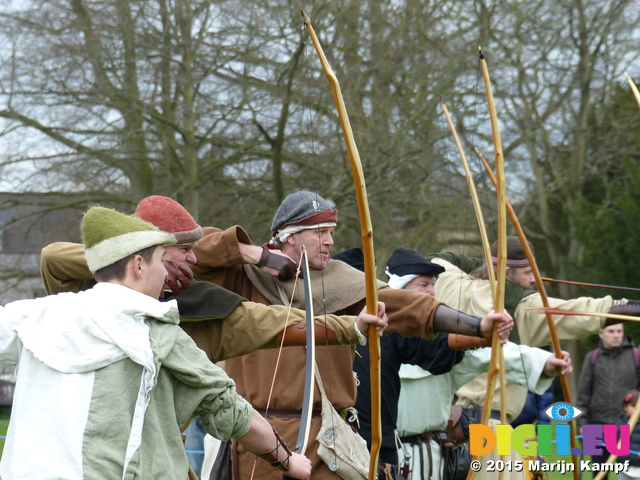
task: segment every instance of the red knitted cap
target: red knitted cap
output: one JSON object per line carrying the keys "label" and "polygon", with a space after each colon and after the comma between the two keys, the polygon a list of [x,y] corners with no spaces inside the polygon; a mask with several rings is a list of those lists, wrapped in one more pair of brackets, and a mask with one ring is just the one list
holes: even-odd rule
{"label": "red knitted cap", "polygon": [[167,197],[159,196],[149,196],[140,201],[135,211],[134,215],[139,218],[154,225],[163,231],[172,234],[176,239],[178,244],[187,244],[197,242],[202,236],[202,229],[184,207],[177,202]]}

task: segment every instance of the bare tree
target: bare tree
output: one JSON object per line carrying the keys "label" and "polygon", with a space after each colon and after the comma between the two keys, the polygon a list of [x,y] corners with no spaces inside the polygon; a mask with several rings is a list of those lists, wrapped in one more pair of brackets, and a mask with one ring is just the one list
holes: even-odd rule
{"label": "bare tree", "polygon": [[[144,195],[165,194],[180,200],[204,225],[244,224],[257,241],[266,241],[273,211],[283,196],[298,188],[309,188],[336,202],[341,214],[338,249],[360,244],[351,174],[330,90],[300,20],[298,5],[288,0],[245,1],[176,0],[47,0],[0,6],[0,34],[4,40],[0,86],[4,181],[15,179],[10,188],[19,191],[84,192],[87,202],[118,202],[131,207]],[[582,248],[572,218],[582,215],[579,199],[587,178],[604,166],[589,154],[588,140],[594,138],[594,123],[589,120],[595,106],[605,103],[621,72],[631,66],[638,1],[525,2],[405,0],[394,2],[340,0],[304,5],[340,82],[365,170],[380,264],[401,244],[425,252],[476,241],[474,221],[456,152],[436,98],[443,94],[472,159],[475,145],[490,159],[492,151],[484,91],[478,74],[477,47],[482,45],[489,63],[501,123],[511,200],[518,204],[545,268],[561,277],[571,262],[580,262]],[[487,219],[492,222],[495,198],[491,187],[479,182]]]}

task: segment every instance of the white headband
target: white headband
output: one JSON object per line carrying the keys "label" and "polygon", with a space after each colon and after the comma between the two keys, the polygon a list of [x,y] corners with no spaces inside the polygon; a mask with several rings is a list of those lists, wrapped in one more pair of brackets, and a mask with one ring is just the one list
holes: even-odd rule
{"label": "white headband", "polygon": [[286,227],[279,231],[278,231],[277,235],[270,240],[270,244],[275,244],[277,239],[282,243],[292,234],[297,233],[304,230],[329,227],[329,228],[337,226],[336,222],[325,222],[321,223],[312,225],[291,225]]}
{"label": "white headband", "polygon": [[389,279],[388,284],[390,288],[397,289],[402,289],[411,281],[420,275],[414,274],[409,274],[402,276],[400,276],[390,273],[388,266],[385,271],[385,272]]}

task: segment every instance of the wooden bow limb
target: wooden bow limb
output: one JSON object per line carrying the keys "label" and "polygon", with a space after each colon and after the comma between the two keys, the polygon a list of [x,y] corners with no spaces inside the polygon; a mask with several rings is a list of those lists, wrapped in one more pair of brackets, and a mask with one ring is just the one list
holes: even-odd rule
{"label": "wooden bow limb", "polygon": [[[495,160],[497,176],[498,240],[494,311],[499,313],[504,311],[504,304],[507,254],[506,247],[506,189],[504,173],[504,160],[496,110],[491,85],[489,74],[484,55],[480,47],[479,53],[488,104],[495,155]],[[497,371],[488,383],[484,406],[488,406],[483,413],[483,423],[489,422],[492,399],[495,389],[496,375],[500,374],[504,392],[506,386],[504,372],[500,372],[502,351],[500,340],[497,334],[497,325],[495,325],[492,340],[492,355],[491,368]],[[501,406],[501,421],[506,424],[505,406],[503,402]]]}
{"label": "wooden bow limb", "polygon": [[[506,210],[505,203],[506,199],[503,155],[500,134],[488,69],[482,49],[479,47],[479,55],[488,103],[494,148],[497,177],[498,239],[496,278],[491,277],[490,281],[495,281],[494,311],[500,313],[504,312],[504,306],[506,271]],[[487,424],[489,419],[498,375],[500,376],[502,393],[501,412],[501,423],[507,423],[505,410],[506,380],[504,373],[504,363],[502,347],[497,331],[497,325],[494,324],[491,346],[492,350],[486,391],[483,408],[482,423]],[[471,480],[476,476],[472,468],[466,479]],[[503,479],[503,471],[499,472],[499,479]],[[487,265],[493,263],[488,261]]]}
{"label": "wooden bow limb", "polygon": [[542,281],[548,283],[557,283],[573,285],[591,287],[612,289],[628,291],[633,291],[640,292],[640,288],[636,288],[620,286],[602,284],[598,284],[583,282],[564,280],[555,279],[547,277],[541,277]]}
{"label": "wooden bow limb", "polygon": [[[364,177],[360,159],[338,81],[326,58],[309,18],[302,9],[301,15],[321,63],[322,67],[331,87],[334,101],[336,106],[353,174],[358,207],[363,245],[365,282],[366,286],[366,312],[372,315],[376,315],[378,310],[378,296],[373,243],[373,233]],[[377,477],[378,461],[382,438],[381,410],[380,371],[380,340],[374,325],[370,325],[368,332],[370,359],[372,428],[370,456],[369,480],[373,480]]]}
{"label": "wooden bow limb", "polygon": [[599,317],[616,320],[625,321],[631,321],[640,322],[640,317],[627,315],[606,313],[589,312],[572,310],[550,307],[535,307],[530,309],[530,310],[541,313],[548,313],[552,315],[572,316],[584,316]]}
{"label": "wooden bow limb", "polygon": [[640,107],[640,93],[632,78],[625,72],[625,75],[637,102],[639,107]]}
{"label": "wooden bow limb", "polygon": [[[443,101],[441,96],[439,96],[439,101],[451,130],[455,142],[460,155],[475,212],[483,246],[483,250],[490,280],[490,284],[493,303],[496,305],[496,290],[495,273],[491,256],[489,243],[482,211],[473,179],[466,157],[447,107]],[[502,354],[502,349],[498,347],[499,355],[498,360],[500,363],[497,368],[497,374],[504,371],[504,357]],[[501,387],[501,405],[506,405],[506,389]],[[504,413],[504,408],[501,408],[501,421],[506,424],[506,413]],[[487,410],[491,411],[491,405],[489,405]],[[504,379],[504,375],[501,375],[501,379]]]}
{"label": "wooden bow limb", "polygon": [[[307,253],[305,247],[302,245],[302,274],[304,286],[306,327],[306,349],[305,380],[303,398],[303,404],[301,414],[301,420],[296,445],[294,452],[301,454],[305,454],[308,444],[310,429],[311,425],[315,384],[315,332],[314,323],[313,300],[310,284],[310,277]],[[291,480],[293,479],[285,474],[282,480]]]}
{"label": "wooden bow limb", "polygon": [[[540,274],[535,258],[527,240],[525,234],[514,210],[507,198],[506,201],[506,207],[510,218],[519,238],[527,259],[528,259],[544,307],[549,308],[549,301],[543,283],[544,278]],[[547,323],[552,341],[553,350],[556,358],[563,359],[562,350],[553,318],[550,313],[545,313]],[[497,180],[490,166],[480,151],[476,147],[475,151],[482,162],[488,175],[496,188],[497,186]],[[570,404],[571,398],[569,383],[566,375],[560,375],[560,379],[564,400]],[[570,422],[571,430],[570,436],[572,448],[577,447],[577,442],[575,436],[576,427],[574,421]],[[574,468],[574,478],[577,480],[579,476],[578,468]],[[572,463],[577,466],[578,458],[572,454]]]}
{"label": "wooden bow limb", "polygon": [[[627,423],[630,427],[630,432],[634,432],[633,431],[640,417],[640,408],[636,408],[634,412]],[[608,471],[602,470],[595,476],[593,480],[602,480]],[[611,454],[608,458],[605,463],[608,464],[614,463],[618,457],[617,455]],[[616,446],[620,447],[620,440]]]}

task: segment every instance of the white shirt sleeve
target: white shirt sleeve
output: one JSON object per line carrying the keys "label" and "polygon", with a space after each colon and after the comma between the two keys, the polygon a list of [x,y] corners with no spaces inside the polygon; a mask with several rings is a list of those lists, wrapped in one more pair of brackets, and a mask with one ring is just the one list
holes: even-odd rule
{"label": "white shirt sleeve", "polygon": [[22,349],[22,343],[11,327],[7,310],[3,307],[0,307],[0,366],[5,367],[16,366]]}

